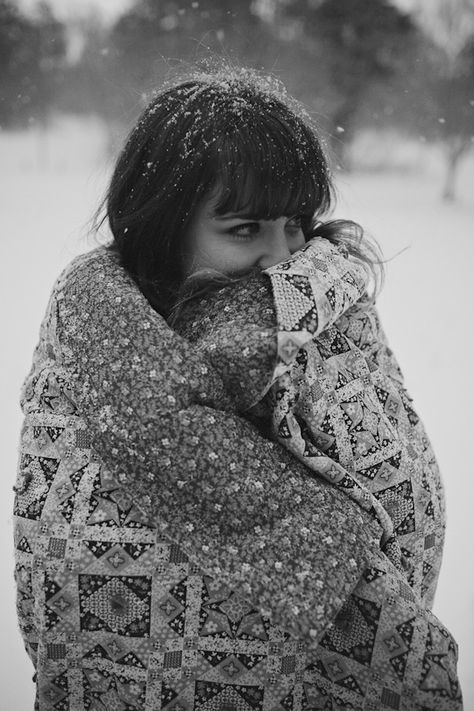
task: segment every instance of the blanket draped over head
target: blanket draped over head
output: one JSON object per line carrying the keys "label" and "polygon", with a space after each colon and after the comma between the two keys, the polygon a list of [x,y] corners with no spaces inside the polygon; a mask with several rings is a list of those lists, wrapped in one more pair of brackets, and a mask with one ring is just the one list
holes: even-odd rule
{"label": "blanket draped over head", "polygon": [[125,709],[286,709],[462,709],[456,674],[457,646],[451,635],[430,611],[439,569],[444,526],[443,492],[430,446],[410,402],[373,310],[364,300],[360,268],[321,239],[284,264],[189,303],[173,330],[151,307],[110,249],[99,248],[72,261],[54,287],[22,398],[24,415],[15,506],[16,572],[19,618],[26,646],[35,666],[38,710]]}

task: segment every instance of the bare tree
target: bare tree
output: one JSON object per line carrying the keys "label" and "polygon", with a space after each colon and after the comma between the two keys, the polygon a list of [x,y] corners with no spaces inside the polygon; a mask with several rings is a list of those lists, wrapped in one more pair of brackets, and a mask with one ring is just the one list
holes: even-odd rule
{"label": "bare tree", "polygon": [[[398,73],[406,69],[405,56],[417,36],[411,17],[397,8],[388,0],[279,0],[280,14],[279,25],[287,24],[294,26],[299,47],[306,52],[313,65],[304,78],[310,93],[323,93],[326,106],[330,111],[332,146],[339,163],[346,168],[350,169],[350,157],[347,150],[356,133],[358,115],[365,103],[368,92],[375,84],[388,82]],[[318,86],[320,77],[324,82],[322,87]],[[295,44],[295,39],[290,36],[290,43]]]}
{"label": "bare tree", "polygon": [[445,200],[453,200],[455,196],[455,180],[460,161],[473,147],[474,134],[474,0],[432,0],[428,3],[423,0],[416,0],[414,14],[423,30],[431,39],[437,51],[433,53],[431,86],[434,97],[434,104],[438,109],[439,134],[445,146],[446,170],[442,195]]}

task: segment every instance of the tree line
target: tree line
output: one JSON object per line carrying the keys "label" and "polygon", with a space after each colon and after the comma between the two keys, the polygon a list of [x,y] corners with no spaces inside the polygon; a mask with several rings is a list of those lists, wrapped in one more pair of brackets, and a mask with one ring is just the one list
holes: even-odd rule
{"label": "tree line", "polygon": [[273,73],[315,114],[343,167],[349,167],[347,150],[360,127],[395,127],[422,140],[441,142],[446,148],[448,174],[444,192],[446,199],[453,196],[453,181],[457,163],[474,143],[474,12],[472,0],[432,0],[430,15],[403,12],[390,0],[238,0],[138,0],[111,24],[105,24],[94,14],[64,24],[58,21],[46,2],[40,3],[34,15],[23,15],[13,0],[0,0],[0,127],[27,126],[34,122],[46,123],[53,112],[66,111],[99,116],[113,134],[126,131],[156,87],[173,72],[213,56]]}

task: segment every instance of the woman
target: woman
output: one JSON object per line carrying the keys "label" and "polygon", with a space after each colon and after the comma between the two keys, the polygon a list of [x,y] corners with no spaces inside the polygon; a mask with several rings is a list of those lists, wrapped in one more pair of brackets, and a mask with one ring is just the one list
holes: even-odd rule
{"label": "woman", "polygon": [[[54,288],[22,399],[25,414],[17,489],[15,528],[19,614],[26,645],[36,669],[37,709],[297,709],[314,708],[461,709],[456,673],[457,645],[412,586],[409,574],[391,550],[382,522],[371,511],[320,476],[275,441],[265,421],[244,411],[239,377],[229,359],[222,369],[212,351],[179,334],[189,297],[230,276],[239,299],[220,300],[223,315],[230,308],[230,346],[244,336],[259,346],[247,369],[253,379],[276,353],[278,320],[262,270],[291,268],[315,236],[342,256],[335,273],[334,305],[346,270],[373,266],[374,253],[354,225],[316,222],[331,206],[332,185],[324,153],[311,121],[271,80],[240,72],[193,77],[161,91],[149,105],[129,137],[112,176],[106,207],[114,243],[73,260]],[[313,256],[324,270],[331,261],[324,249]],[[442,540],[442,508],[439,504],[437,557]],[[258,329],[253,328],[252,314],[259,313]],[[441,483],[436,479],[436,496],[442,497]]]}

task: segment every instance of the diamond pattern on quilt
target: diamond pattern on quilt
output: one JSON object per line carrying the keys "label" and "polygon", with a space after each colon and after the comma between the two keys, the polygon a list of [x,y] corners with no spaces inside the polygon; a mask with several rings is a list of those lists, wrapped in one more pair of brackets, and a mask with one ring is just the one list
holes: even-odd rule
{"label": "diamond pattern on quilt", "polygon": [[81,629],[93,631],[102,630],[133,636],[142,636],[149,633],[150,617],[151,578],[141,576],[115,577],[104,575],[79,575],[79,604],[81,620]]}
{"label": "diamond pattern on quilt", "polygon": [[84,684],[85,709],[112,709],[119,711],[140,711],[144,708],[145,696],[145,690],[144,685],[124,675],[111,674],[104,669],[93,668],[83,672]]}
{"label": "diamond pattern on quilt", "polygon": [[343,655],[354,659],[361,664],[369,666],[371,662],[377,630],[377,625],[380,615],[380,606],[368,600],[352,595],[342,608],[333,625],[321,641],[322,646]]}
{"label": "diamond pattern on quilt", "polygon": [[310,297],[311,293],[308,283],[304,278],[298,281],[293,279],[287,279],[285,274],[280,274],[276,283],[275,287],[278,291],[279,297],[284,300],[287,305],[284,326],[285,330],[290,331],[297,331],[305,329],[310,331],[314,331],[317,325],[317,315],[313,307],[313,303]]}
{"label": "diamond pattern on quilt", "polygon": [[67,675],[63,673],[52,680],[41,692],[40,696],[41,700],[47,708],[55,709],[53,711],[68,711],[70,707],[68,699],[68,694],[69,688]]}
{"label": "diamond pattern on quilt", "polygon": [[235,686],[230,684],[226,684],[207,682],[196,682],[195,707],[196,711],[252,711],[256,710],[261,711],[263,708],[264,689],[257,686]]}

